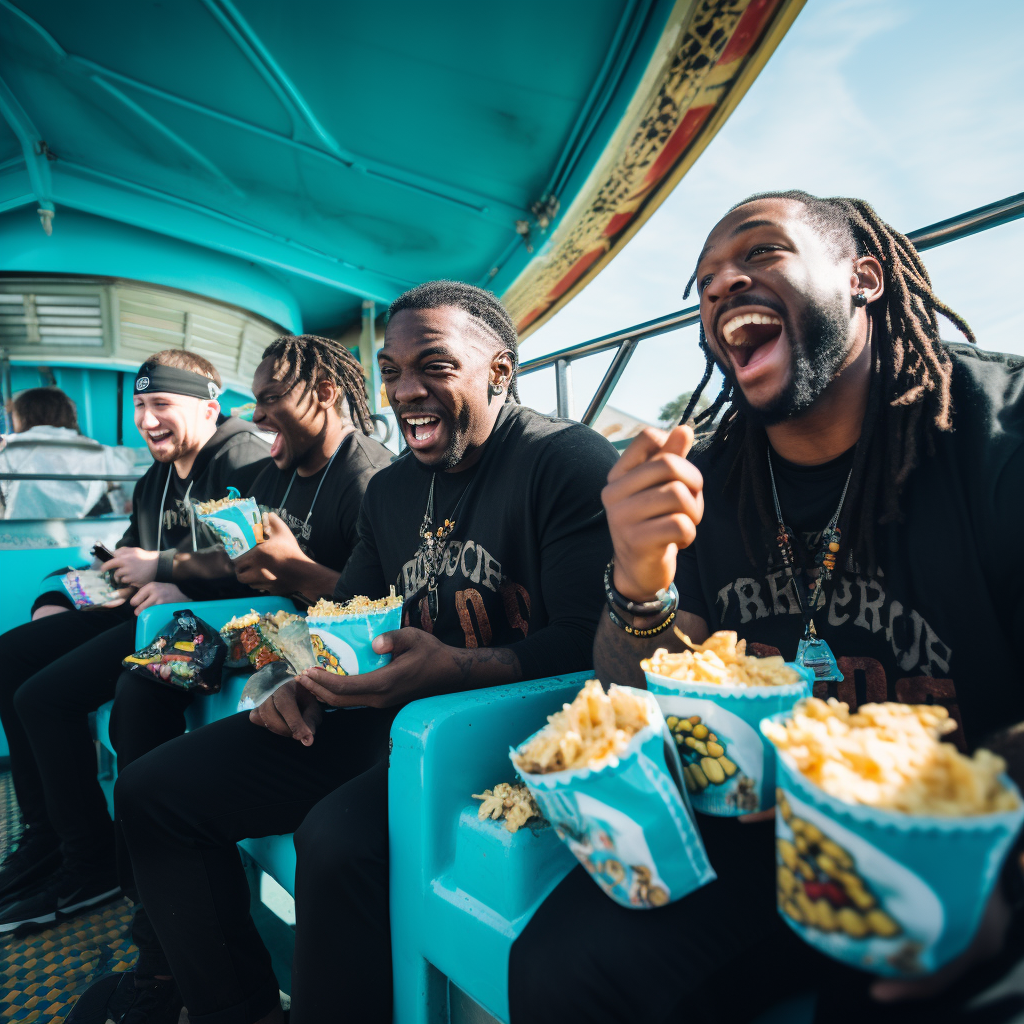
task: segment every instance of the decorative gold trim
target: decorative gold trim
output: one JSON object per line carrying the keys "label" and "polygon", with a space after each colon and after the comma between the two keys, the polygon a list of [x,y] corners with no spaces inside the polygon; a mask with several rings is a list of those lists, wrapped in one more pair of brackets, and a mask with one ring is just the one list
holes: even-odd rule
{"label": "decorative gold trim", "polygon": [[603,156],[542,251],[504,293],[503,300],[525,338],[554,315],[602,271],[668,196],[732,113],[794,21],[806,0],[680,0],[669,20],[648,71]]}

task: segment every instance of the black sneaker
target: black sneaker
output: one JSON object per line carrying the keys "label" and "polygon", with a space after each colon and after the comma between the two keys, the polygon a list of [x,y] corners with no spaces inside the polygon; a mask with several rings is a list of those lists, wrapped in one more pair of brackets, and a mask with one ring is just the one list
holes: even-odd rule
{"label": "black sneaker", "polygon": [[135,999],[135,976],[133,970],[106,975],[95,982],[81,995],[69,1013],[63,1020],[63,1024],[107,1024],[111,1021],[119,1024]]}
{"label": "black sneaker", "polygon": [[0,903],[9,895],[52,874],[60,865],[59,839],[49,830],[40,830],[39,826],[28,826],[23,831],[16,848],[7,854],[0,866]]}
{"label": "black sneaker", "polygon": [[149,980],[135,979],[136,990],[135,999],[126,1013],[116,1024],[177,1024],[184,1004],[174,980]]}
{"label": "black sneaker", "polygon": [[23,926],[51,924],[59,917],[73,916],[81,910],[107,902],[120,895],[121,890],[113,867],[103,870],[93,870],[64,866],[38,884],[20,891],[18,897],[0,905],[0,934],[11,932]]}
{"label": "black sneaker", "polygon": [[118,974],[112,974],[98,980],[84,993],[64,1020],[64,1024],[178,1024],[183,1002],[173,980],[162,981],[138,979],[133,970]]}

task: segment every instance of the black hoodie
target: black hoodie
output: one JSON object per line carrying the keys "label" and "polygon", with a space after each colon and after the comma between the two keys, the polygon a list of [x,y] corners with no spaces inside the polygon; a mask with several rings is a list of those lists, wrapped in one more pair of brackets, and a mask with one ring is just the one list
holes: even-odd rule
{"label": "black hoodie", "polygon": [[[205,501],[225,496],[229,486],[235,486],[243,496],[248,494],[256,477],[269,462],[269,444],[260,437],[251,423],[221,415],[215,433],[199,452],[188,477],[180,478],[171,463],[155,462],[136,484],[130,524],[116,547],[129,546],[160,551],[155,580],[170,583],[174,552],[178,550],[192,550],[192,535],[189,511],[185,498],[188,493],[188,502]],[[200,526],[196,537],[200,548],[217,544],[217,538]]]}

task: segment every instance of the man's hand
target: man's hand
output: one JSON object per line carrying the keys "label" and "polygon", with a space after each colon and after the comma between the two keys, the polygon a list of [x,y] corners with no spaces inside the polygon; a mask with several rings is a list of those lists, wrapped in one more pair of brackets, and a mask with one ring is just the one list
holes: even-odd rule
{"label": "man's hand", "polygon": [[250,721],[267,729],[280,736],[293,738],[308,747],[313,743],[315,731],[322,718],[322,710],[315,698],[308,690],[298,685],[296,680],[290,680],[278,688],[257,707],[250,712]]}
{"label": "man's hand", "polygon": [[677,550],[693,543],[704,510],[701,473],[685,458],[693,442],[693,430],[686,425],[666,432],[646,427],[633,441],[610,471],[602,494],[615,554],[614,582],[617,589],[630,600],[647,601],[670,584],[675,576]]}
{"label": "man's hand", "polygon": [[373,649],[377,654],[392,653],[392,660],[381,668],[359,675],[340,676],[317,668],[309,669],[297,678],[298,683],[323,702],[336,707],[368,706],[381,708],[399,705],[421,697],[517,681],[521,675],[518,660],[512,651],[501,648],[461,649],[447,646],[423,630],[407,627],[382,634],[373,640]]}
{"label": "man's hand", "polygon": [[173,583],[159,582],[161,583],[151,582],[141,587],[131,599],[131,603],[137,616],[146,608],[153,605],[176,603],[180,604],[187,603],[190,599]]}
{"label": "man's hand", "polygon": [[278,595],[305,594],[315,597],[332,592],[339,573],[318,564],[303,552],[288,525],[274,512],[263,515],[264,540],[234,560],[234,568],[238,581],[259,590]]}
{"label": "man's hand", "polygon": [[113,571],[113,579],[117,584],[134,586],[138,588],[154,581],[157,570],[158,552],[135,547],[125,547],[118,550],[113,558],[100,566],[101,571]]}

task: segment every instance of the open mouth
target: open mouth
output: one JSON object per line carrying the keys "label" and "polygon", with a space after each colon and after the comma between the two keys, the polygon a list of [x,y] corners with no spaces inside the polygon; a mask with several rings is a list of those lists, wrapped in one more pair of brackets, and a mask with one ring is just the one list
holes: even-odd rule
{"label": "open mouth", "polygon": [[275,459],[280,456],[284,446],[283,435],[278,431],[274,436],[269,453],[271,458]]}
{"label": "open mouth", "polygon": [[742,368],[767,356],[774,347],[782,332],[783,324],[781,318],[774,314],[748,312],[729,317],[720,328],[720,335],[728,349],[731,358],[736,368]]}
{"label": "open mouth", "polygon": [[159,445],[170,439],[172,435],[170,431],[148,431],[147,434],[148,438],[152,444]]}
{"label": "open mouth", "polygon": [[410,444],[415,447],[421,447],[430,443],[433,439],[442,422],[437,415],[424,414],[403,416],[404,431]]}

